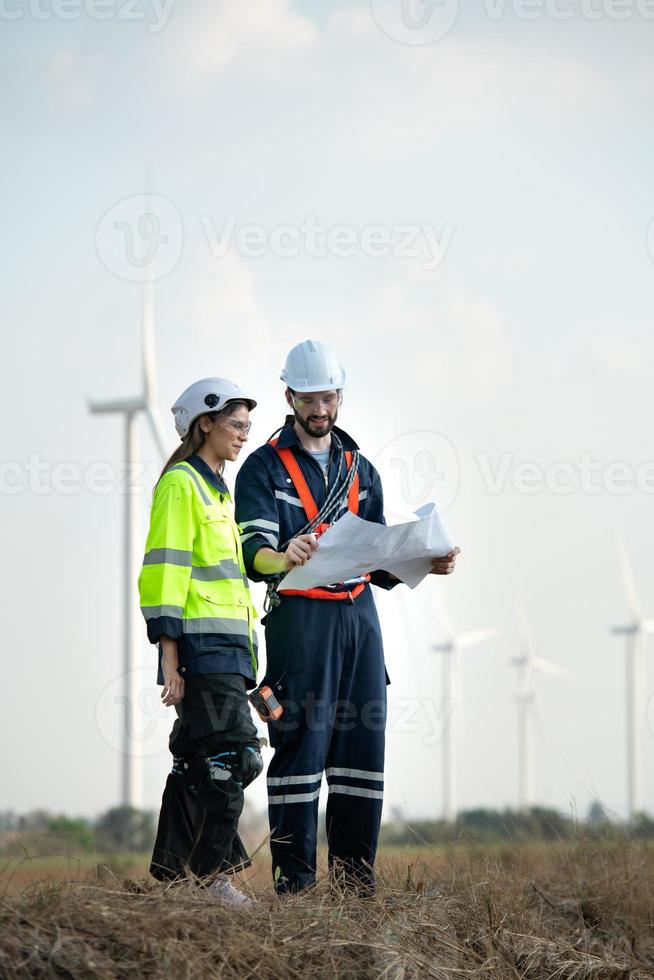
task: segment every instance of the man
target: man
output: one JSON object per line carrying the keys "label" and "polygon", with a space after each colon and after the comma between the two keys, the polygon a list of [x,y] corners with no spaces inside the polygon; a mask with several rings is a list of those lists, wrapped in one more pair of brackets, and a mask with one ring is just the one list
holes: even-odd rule
{"label": "man", "polygon": [[[345,372],[330,348],[317,341],[304,341],[290,351],[281,378],[286,384],[286,400],[292,412],[277,438],[255,451],[245,462],[236,480],[236,518],[241,530],[245,567],[252,580],[268,582],[268,613],[264,620],[267,655],[266,681],[284,708],[283,716],[269,723],[270,742],[275,751],[268,770],[268,795],[274,882],[278,893],[301,890],[315,882],[318,799],[323,770],[328,782],[327,829],[330,872],[365,891],[374,888],[374,865],[382,807],[387,676],[381,634],[370,583],[389,589],[398,581],[382,570],[349,582],[302,592],[284,590],[282,575],[296,565],[306,563],[319,545],[317,535],[349,509],[368,521],[384,524],[382,490],[379,475],[348,434],[335,426],[345,384]],[[459,548],[432,563],[433,574],[448,574],[453,570]]]}

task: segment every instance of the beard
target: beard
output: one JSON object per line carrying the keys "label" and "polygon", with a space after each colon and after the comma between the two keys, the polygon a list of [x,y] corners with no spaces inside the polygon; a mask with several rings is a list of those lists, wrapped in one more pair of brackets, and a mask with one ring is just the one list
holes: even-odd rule
{"label": "beard", "polygon": [[294,411],[295,419],[305,432],[313,438],[321,438],[330,434],[336,422],[338,415],[338,409],[331,416],[327,411],[325,414],[327,424],[319,428],[309,420],[310,417],[306,420],[301,417],[295,409]]}

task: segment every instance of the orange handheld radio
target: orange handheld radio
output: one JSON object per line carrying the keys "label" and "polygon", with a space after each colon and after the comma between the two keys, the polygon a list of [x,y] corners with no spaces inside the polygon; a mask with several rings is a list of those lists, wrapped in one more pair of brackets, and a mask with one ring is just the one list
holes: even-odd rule
{"label": "orange handheld radio", "polygon": [[248,699],[262,720],[266,722],[277,720],[283,713],[283,708],[274,695],[271,688],[267,684],[263,683],[252,691]]}

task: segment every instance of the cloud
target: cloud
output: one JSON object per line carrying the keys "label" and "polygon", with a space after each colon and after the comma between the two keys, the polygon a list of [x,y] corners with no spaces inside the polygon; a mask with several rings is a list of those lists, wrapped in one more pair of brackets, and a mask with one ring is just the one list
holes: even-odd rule
{"label": "cloud", "polygon": [[199,340],[204,341],[229,336],[237,343],[239,337],[249,337],[253,344],[270,342],[270,324],[267,312],[256,296],[253,269],[240,256],[230,251],[221,259],[205,258],[197,264],[190,288],[190,316],[197,325]]}
{"label": "cloud", "polygon": [[532,52],[527,55],[516,49],[465,42],[450,43],[436,58],[429,51],[401,52],[396,98],[389,101],[390,118],[384,120],[389,127],[408,134],[433,133],[438,127],[465,128],[512,121],[519,117],[543,119],[548,116],[554,119],[575,117],[582,113],[604,110],[613,99],[612,89],[592,66],[570,59],[556,58]]}
{"label": "cloud", "polygon": [[435,390],[440,403],[450,396],[456,400],[467,399],[475,403],[487,398],[497,399],[499,392],[513,388],[519,381],[518,358],[503,309],[483,296],[459,289],[441,290],[421,283],[408,271],[389,277],[387,282],[375,290],[358,330],[350,336],[350,346],[361,344],[355,355],[349,355],[356,364],[368,364],[376,361],[387,375],[390,364],[399,384],[411,391],[411,399],[425,408],[432,402]]}
{"label": "cloud", "polygon": [[593,365],[614,375],[626,378],[635,377],[644,373],[648,368],[646,353],[641,342],[634,338],[623,336],[593,336],[587,339],[586,347],[587,353]]}
{"label": "cloud", "polygon": [[58,49],[49,61],[47,68],[49,91],[59,105],[64,108],[86,108],[94,103],[95,97],[93,75],[97,67],[98,59],[97,55],[82,55],[70,49]]}
{"label": "cloud", "polygon": [[249,0],[243,3],[235,3],[231,0],[207,0],[194,4],[194,12],[188,23],[174,39],[178,72],[181,78],[196,83],[223,72],[228,68],[253,69],[259,74],[287,57],[310,47],[317,39],[317,32],[311,22],[294,11],[290,0]]}
{"label": "cloud", "polygon": [[365,6],[357,6],[335,10],[331,14],[328,21],[329,31],[352,37],[361,37],[367,35],[377,38],[379,30],[371,14],[369,7]]}
{"label": "cloud", "polygon": [[456,290],[449,295],[440,314],[443,327],[438,333],[440,348],[446,363],[448,356],[452,359],[452,364],[478,393],[496,394],[498,385],[506,381],[514,372],[516,359],[506,320],[501,310],[488,299],[466,295],[462,290]]}
{"label": "cloud", "polygon": [[512,46],[462,39],[453,35],[435,45],[414,46],[398,44],[376,29],[369,12],[359,8],[334,13],[323,36],[320,54],[339,67],[338,85],[349,92],[346,108],[353,125],[352,137],[357,146],[364,145],[368,151],[407,151],[434,138],[440,129],[463,129],[528,119],[550,117],[551,122],[607,109],[618,100],[613,88],[597,68],[584,61],[532,50],[524,51]]}

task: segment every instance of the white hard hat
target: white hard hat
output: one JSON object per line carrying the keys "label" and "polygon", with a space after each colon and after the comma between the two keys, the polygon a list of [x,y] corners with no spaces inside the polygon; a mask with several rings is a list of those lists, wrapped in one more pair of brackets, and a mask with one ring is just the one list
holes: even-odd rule
{"label": "white hard hat", "polygon": [[229,401],[244,401],[250,410],[256,406],[257,402],[244,392],[239,386],[224,378],[205,378],[190,385],[180,396],[171,409],[174,416],[176,430],[182,439],[186,436],[194,420],[203,414],[221,410]]}
{"label": "white hard hat", "polygon": [[291,349],[287,357],[285,366],[280,376],[290,389],[297,392],[323,391],[329,389],[344,389],[346,377],[344,369],[333,352],[326,345],[318,341],[308,340],[300,343]]}

